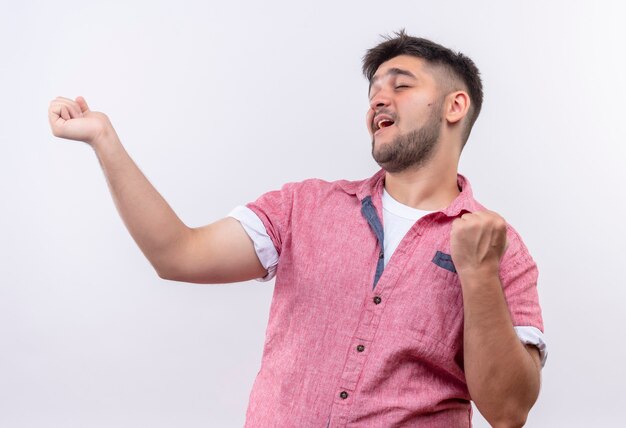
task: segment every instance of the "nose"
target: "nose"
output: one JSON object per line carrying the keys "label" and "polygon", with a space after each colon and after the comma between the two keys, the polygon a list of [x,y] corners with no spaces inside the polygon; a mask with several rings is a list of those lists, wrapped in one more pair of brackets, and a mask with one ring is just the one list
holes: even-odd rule
{"label": "nose", "polygon": [[370,108],[375,111],[383,107],[387,107],[390,103],[390,99],[389,95],[386,90],[381,89],[375,93],[370,100]]}

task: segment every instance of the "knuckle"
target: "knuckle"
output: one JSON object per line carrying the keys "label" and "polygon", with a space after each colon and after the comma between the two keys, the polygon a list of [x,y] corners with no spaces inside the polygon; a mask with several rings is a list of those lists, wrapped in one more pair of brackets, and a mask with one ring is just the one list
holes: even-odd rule
{"label": "knuckle", "polygon": [[495,224],[498,229],[505,230],[507,226],[507,224],[505,220],[502,217],[498,216],[495,220]]}

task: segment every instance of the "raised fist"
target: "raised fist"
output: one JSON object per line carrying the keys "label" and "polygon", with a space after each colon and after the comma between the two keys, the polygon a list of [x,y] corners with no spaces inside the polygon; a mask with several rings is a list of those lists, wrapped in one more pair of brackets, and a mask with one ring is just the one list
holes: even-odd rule
{"label": "raised fist", "polygon": [[48,112],[49,122],[54,136],[72,140],[82,141],[93,146],[106,132],[113,128],[107,116],[103,113],[90,111],[90,110],[84,98],[79,96],[74,100],[63,97],[58,97],[51,101]]}
{"label": "raised fist", "polygon": [[506,235],[507,227],[506,221],[497,213],[490,211],[479,211],[465,214],[453,221],[451,233],[451,256],[456,269],[460,276],[466,273],[479,273],[483,275],[499,274],[500,261],[507,247],[507,239]]}

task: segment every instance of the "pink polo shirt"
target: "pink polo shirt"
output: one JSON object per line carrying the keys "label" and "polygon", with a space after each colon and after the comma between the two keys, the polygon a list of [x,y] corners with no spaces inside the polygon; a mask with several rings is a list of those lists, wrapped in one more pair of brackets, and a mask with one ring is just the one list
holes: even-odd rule
{"label": "pink polo shirt", "polygon": [[[312,180],[284,185],[281,190],[269,192],[247,205],[261,220],[279,255],[275,285],[261,367],[252,389],[245,427],[471,427],[470,399],[463,370],[463,306],[460,283],[450,256],[450,232],[452,221],[463,213],[485,209],[473,198],[470,184],[462,175],[457,176],[461,193],[445,210],[429,214],[417,221],[402,240],[385,267],[383,263],[381,198],[385,175],[383,169],[369,179],[357,182]],[[508,226],[509,246],[502,260],[500,276],[514,326],[534,327],[544,331],[536,287],[537,267],[516,231]]]}

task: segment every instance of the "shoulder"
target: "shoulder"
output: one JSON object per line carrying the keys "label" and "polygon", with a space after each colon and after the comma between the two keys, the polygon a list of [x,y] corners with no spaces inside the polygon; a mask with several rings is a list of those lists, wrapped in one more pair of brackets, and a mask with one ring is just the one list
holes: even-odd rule
{"label": "shoulder", "polygon": [[296,196],[311,198],[326,195],[330,195],[334,194],[339,196],[346,195],[356,195],[362,187],[367,185],[370,179],[354,180],[349,180],[343,179],[331,181],[318,178],[311,178],[300,181],[285,183],[281,190],[289,192]]}
{"label": "shoulder", "polygon": [[510,268],[521,265],[534,265],[535,263],[528,249],[519,233],[511,224],[507,222],[507,238],[508,246],[503,258],[503,262],[508,262]]}

